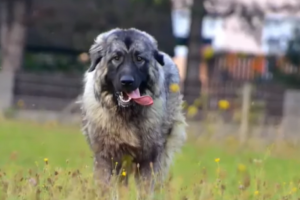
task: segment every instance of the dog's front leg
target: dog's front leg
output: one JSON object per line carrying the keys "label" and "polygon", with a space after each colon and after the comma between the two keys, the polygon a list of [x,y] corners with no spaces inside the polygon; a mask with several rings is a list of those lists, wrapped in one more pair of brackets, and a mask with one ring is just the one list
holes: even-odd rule
{"label": "dog's front leg", "polygon": [[150,198],[154,194],[155,186],[162,183],[161,174],[162,173],[160,160],[160,156],[159,156],[152,162],[145,162],[138,164],[138,167],[136,175],[136,180],[139,188],[140,194],[141,197],[145,196],[145,194],[148,198],[150,194]]}
{"label": "dog's front leg", "polygon": [[95,154],[94,161],[94,177],[97,183],[100,185],[101,189],[103,189],[104,193],[110,186],[110,182],[112,174],[112,165],[110,161],[99,154]]}
{"label": "dog's front leg", "polygon": [[152,169],[153,163],[149,162],[145,162],[141,163],[138,163],[137,166],[136,176],[135,177],[138,189],[138,193],[139,199],[144,199],[149,198],[149,194],[150,196],[154,191],[154,182],[152,174]]}

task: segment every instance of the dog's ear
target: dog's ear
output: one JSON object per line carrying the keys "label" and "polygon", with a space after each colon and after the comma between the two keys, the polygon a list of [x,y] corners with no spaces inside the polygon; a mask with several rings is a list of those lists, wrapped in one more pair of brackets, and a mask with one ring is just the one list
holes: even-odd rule
{"label": "dog's ear", "polygon": [[164,66],[165,62],[164,64],[164,56],[161,54],[160,54],[158,50],[155,50],[154,53],[154,57],[157,62],[162,66]]}
{"label": "dog's ear", "polygon": [[103,41],[99,41],[101,42],[95,42],[91,47],[89,51],[91,63],[89,68],[88,71],[89,72],[90,72],[94,71],[97,66],[101,61],[103,57]]}
{"label": "dog's ear", "polygon": [[101,61],[104,55],[105,43],[105,39],[104,37],[106,33],[101,33],[103,34],[98,35],[96,39],[95,40],[94,44],[90,47],[89,51],[91,63],[89,68],[88,71],[89,72],[91,72],[95,70],[97,66]]}
{"label": "dog's ear", "polygon": [[94,71],[97,65],[101,62],[102,56],[98,53],[99,54],[91,55],[90,54],[91,61],[90,68],[89,66],[88,72],[90,72]]}

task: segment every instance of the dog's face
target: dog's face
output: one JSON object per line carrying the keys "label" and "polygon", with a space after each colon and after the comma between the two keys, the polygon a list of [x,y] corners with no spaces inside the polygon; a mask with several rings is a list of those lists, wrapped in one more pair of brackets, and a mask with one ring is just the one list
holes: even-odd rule
{"label": "dog's face", "polygon": [[[99,90],[106,95],[112,95],[113,101],[122,107],[127,107],[131,105],[139,104],[145,106],[151,105],[153,102],[152,96],[146,95],[146,91],[152,91],[156,80],[155,80],[159,75],[159,71],[158,67],[164,66],[163,55],[159,54],[156,42],[153,37],[145,33],[135,29],[121,30],[123,29],[115,29],[111,31],[100,35],[90,49],[91,65],[88,71],[91,72],[96,70],[96,77]],[[158,62],[161,65],[157,65]]]}

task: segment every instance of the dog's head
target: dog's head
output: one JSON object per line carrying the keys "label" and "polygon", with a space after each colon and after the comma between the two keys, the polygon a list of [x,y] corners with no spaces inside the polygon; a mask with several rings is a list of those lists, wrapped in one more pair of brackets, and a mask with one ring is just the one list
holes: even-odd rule
{"label": "dog's head", "polygon": [[112,101],[123,107],[137,104],[145,106],[150,106],[153,102],[153,96],[157,95],[158,80],[161,76],[160,69],[164,64],[163,55],[159,53],[156,40],[147,33],[132,28],[130,29],[114,29],[108,32],[101,34],[96,38],[95,43],[91,46],[90,51],[91,64],[88,70],[89,73],[95,71],[95,82],[97,85],[95,92],[96,96],[100,96],[101,99],[106,99],[108,102],[108,96],[112,96]]}

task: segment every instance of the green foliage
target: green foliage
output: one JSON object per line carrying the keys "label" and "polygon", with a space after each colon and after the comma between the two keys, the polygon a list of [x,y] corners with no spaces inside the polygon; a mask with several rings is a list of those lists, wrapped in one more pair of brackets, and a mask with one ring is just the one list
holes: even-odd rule
{"label": "green foliage", "polygon": [[154,0],[155,4],[159,4],[157,5],[161,4],[163,0]]}
{"label": "green foliage", "polygon": [[82,72],[87,68],[86,64],[84,64],[78,61],[77,57],[68,55],[58,54],[34,53],[26,53],[24,57],[23,68],[25,71],[36,72],[77,72],[81,73]]}
{"label": "green foliage", "polygon": [[34,9],[37,13],[34,22],[29,31],[27,44],[34,47],[39,46],[57,46],[72,49],[72,48],[84,51],[87,51],[96,36],[100,33],[116,27],[124,28],[135,27],[146,31],[154,35],[158,41],[160,48],[169,53],[173,52],[173,48],[174,42],[172,37],[170,10],[171,10],[169,0],[114,0],[107,2],[107,0],[77,0],[75,4],[73,0],[65,0],[63,4],[60,0],[55,0],[50,4],[45,0],[41,0],[41,3],[34,3]]}

